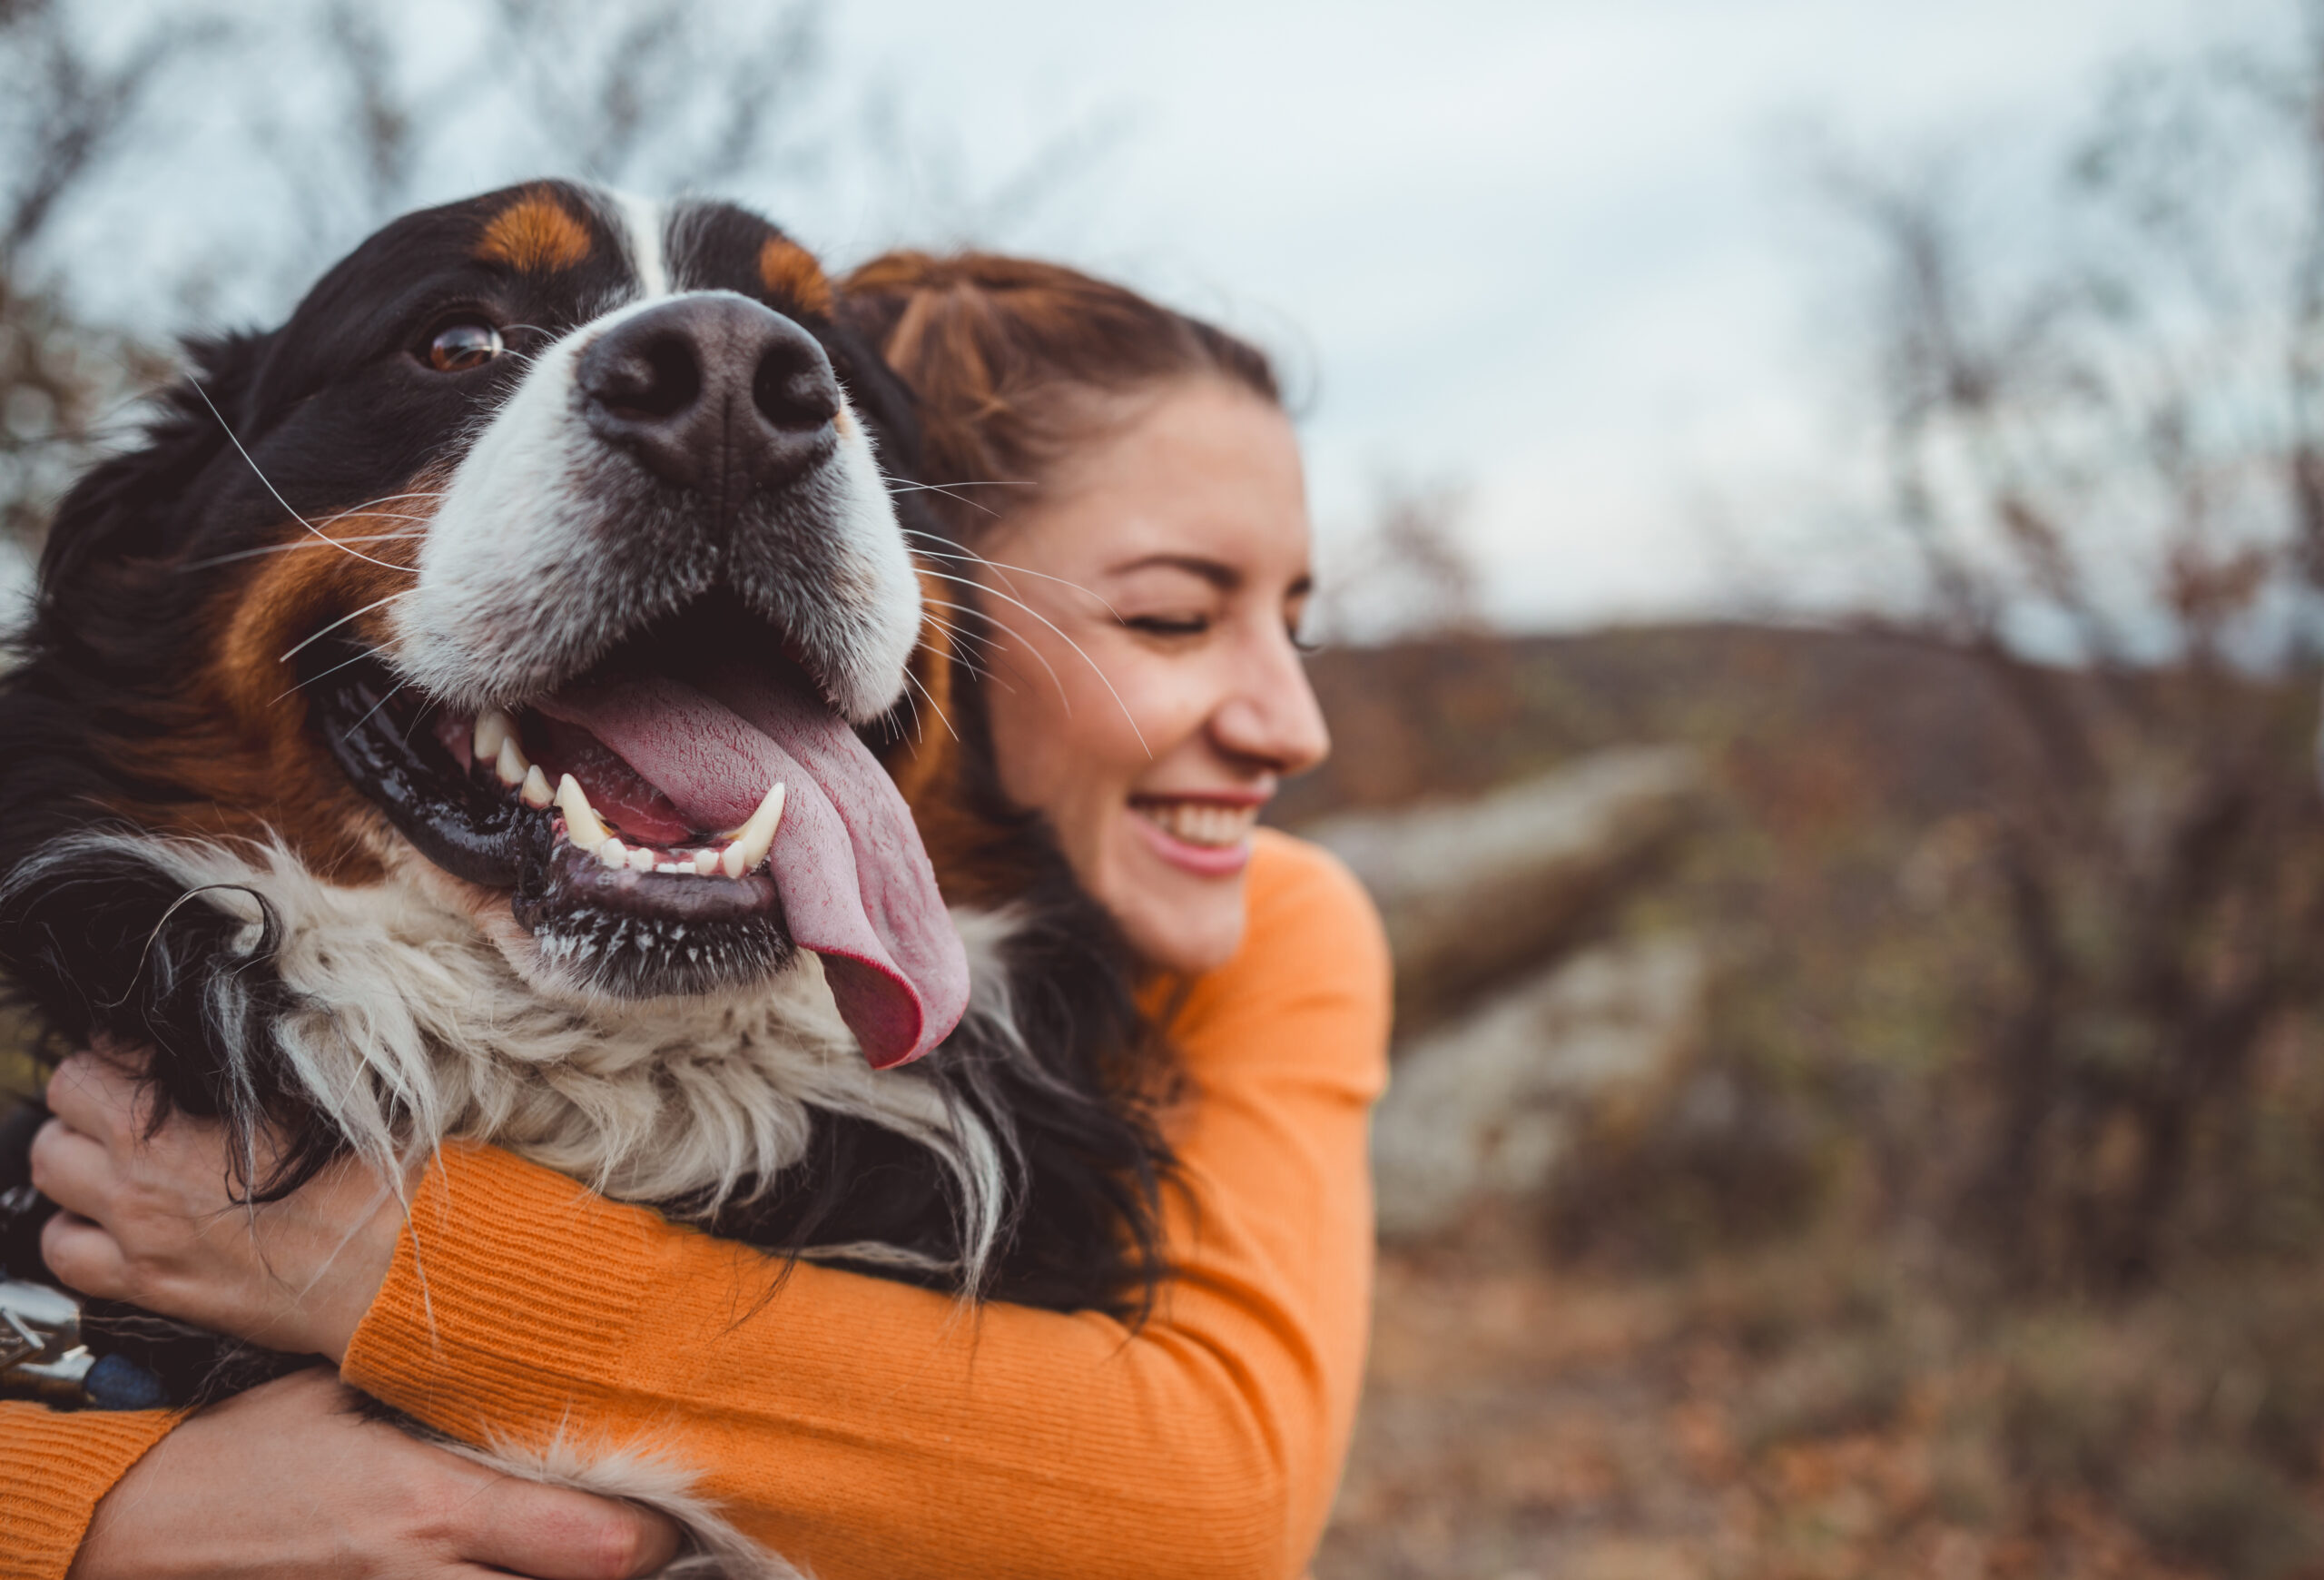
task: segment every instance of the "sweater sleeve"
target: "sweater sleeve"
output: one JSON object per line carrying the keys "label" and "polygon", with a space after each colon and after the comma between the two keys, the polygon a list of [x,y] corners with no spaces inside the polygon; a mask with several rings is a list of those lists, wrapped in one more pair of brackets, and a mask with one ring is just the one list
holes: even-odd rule
{"label": "sweater sleeve", "polygon": [[1304,1566],[1329,1513],[1360,1387],[1372,1275],[1366,1112],[1384,1081],[1389,971],[1377,918],[1352,877],[1315,848],[1264,833],[1250,872],[1247,940],[1233,962],[1193,983],[1172,1023],[1190,1090],[1175,1137],[1184,1174],[1164,1225],[1175,1272],[1152,1318],[1135,1331],[1099,1315],[960,1304],[935,1292],[805,1264],[780,1277],[766,1258],[585,1193],[566,1179],[488,1148],[448,1153],[421,1196],[395,1265],[345,1358],[347,1380],[458,1437],[649,1454],[681,1470],[741,1528],[824,1579],[973,1573],[992,1576],[1188,1575],[1284,1578]]}
{"label": "sweater sleeve", "polygon": [[62,1413],[32,1402],[0,1402],[0,1580],[64,1580],[101,1498],[180,1417],[165,1411]]}

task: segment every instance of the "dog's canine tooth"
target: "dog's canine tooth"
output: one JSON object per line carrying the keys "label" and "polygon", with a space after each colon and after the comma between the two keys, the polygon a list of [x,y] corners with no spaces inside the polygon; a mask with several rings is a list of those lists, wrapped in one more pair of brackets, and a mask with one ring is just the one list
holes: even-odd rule
{"label": "dog's canine tooth", "polygon": [[537,764],[527,767],[520,792],[520,798],[527,806],[537,810],[547,808],[555,799],[555,795],[543,772]]}
{"label": "dog's canine tooth", "polygon": [[472,747],[474,760],[478,763],[497,764],[501,755],[504,743],[512,740],[517,733],[514,722],[508,714],[497,707],[487,707],[478,716],[474,727]]}
{"label": "dog's canine tooth", "polygon": [[555,803],[565,816],[568,839],[581,849],[595,851],[603,845],[610,835],[591,805],[576,779],[569,773],[562,775],[556,793]]}
{"label": "dog's canine tooth", "polygon": [[523,784],[532,765],[524,756],[513,735],[502,737],[495,761],[496,775],[504,786],[514,788]]}
{"label": "dog's canine tooth", "polygon": [[783,811],[786,786],[779,781],[773,785],[742,828],[738,831],[722,860],[722,865],[732,860],[739,860],[739,870],[727,864],[728,876],[739,876],[742,872],[751,871],[765,860]]}

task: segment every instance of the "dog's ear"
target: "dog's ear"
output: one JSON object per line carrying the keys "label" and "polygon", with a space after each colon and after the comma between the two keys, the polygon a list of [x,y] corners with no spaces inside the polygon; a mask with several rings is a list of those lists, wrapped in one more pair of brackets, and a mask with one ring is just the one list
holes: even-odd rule
{"label": "dog's ear", "polygon": [[920,461],[921,438],[915,398],[879,352],[878,323],[869,313],[870,303],[842,297],[834,307],[832,323],[822,338],[852,406],[872,430],[883,471],[894,478],[915,478]]}
{"label": "dog's ear", "polygon": [[163,558],[189,514],[179,510],[197,477],[234,443],[228,422],[240,433],[249,427],[249,398],[273,338],[271,334],[239,333],[187,342],[189,376],[159,396],[161,410],[140,449],[97,465],[73,488],[59,507],[42,556],[39,582],[44,592],[67,582],[95,560]]}

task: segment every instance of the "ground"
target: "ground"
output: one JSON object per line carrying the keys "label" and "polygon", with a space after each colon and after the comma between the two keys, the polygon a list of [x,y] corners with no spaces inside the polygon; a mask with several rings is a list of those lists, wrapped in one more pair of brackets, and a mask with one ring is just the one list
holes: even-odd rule
{"label": "ground", "polygon": [[[1510,1257],[1388,1256],[1382,1266],[1371,1373],[1346,1481],[1315,1568],[1319,1580],[1658,1580],[1896,1576],[2156,1580],[2221,1571],[2166,1564],[2102,1496],[2009,1487],[1958,1429],[1961,1394],[1975,1387],[1975,1362],[1905,1373],[1893,1398],[1818,1384],[1819,1355],[1851,1343],[1838,1328],[1801,1330],[1771,1348],[1756,1338],[1753,1294],[1788,1275],[1787,1251],[1769,1264],[1655,1277],[1568,1270]],[[2312,1572],[2296,1559],[2248,1555],[2233,1570],[2282,1575]]]}

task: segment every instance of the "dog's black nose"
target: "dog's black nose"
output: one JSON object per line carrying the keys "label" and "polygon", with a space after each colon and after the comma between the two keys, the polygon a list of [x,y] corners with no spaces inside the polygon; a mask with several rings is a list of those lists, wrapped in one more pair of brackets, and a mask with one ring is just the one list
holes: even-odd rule
{"label": "dog's black nose", "polygon": [[820,344],[793,321],[743,296],[721,292],[677,297],[624,320],[582,353],[576,369],[587,420],[600,437],[634,453],[654,473],[683,487],[714,493],[729,504],[749,489],[784,481],[831,453],[842,396],[828,358]]}

